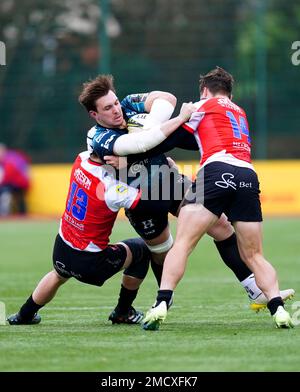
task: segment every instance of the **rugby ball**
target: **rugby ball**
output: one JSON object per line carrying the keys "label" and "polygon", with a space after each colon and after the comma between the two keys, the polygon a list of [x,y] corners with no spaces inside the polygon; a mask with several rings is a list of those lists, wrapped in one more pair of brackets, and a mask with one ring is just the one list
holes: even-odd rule
{"label": "rugby ball", "polygon": [[[130,118],[127,123],[127,125],[128,133],[139,132],[146,130],[144,127],[146,120],[148,119],[147,123],[149,124],[149,113],[138,113]],[[148,125],[147,126],[147,130],[148,128],[149,129]]]}

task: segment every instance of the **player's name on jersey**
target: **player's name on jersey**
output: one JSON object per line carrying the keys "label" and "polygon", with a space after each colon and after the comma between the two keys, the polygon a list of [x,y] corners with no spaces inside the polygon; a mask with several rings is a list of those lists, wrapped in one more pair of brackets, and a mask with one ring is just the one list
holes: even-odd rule
{"label": "player's name on jersey", "polygon": [[219,104],[223,107],[227,107],[227,108],[235,110],[242,114],[243,114],[243,112],[240,107],[235,104],[227,98],[219,98],[218,100],[218,104]]}
{"label": "player's name on jersey", "polygon": [[83,172],[80,168],[77,168],[74,172],[74,176],[78,183],[84,187],[84,188],[89,189],[92,183],[92,182]]}

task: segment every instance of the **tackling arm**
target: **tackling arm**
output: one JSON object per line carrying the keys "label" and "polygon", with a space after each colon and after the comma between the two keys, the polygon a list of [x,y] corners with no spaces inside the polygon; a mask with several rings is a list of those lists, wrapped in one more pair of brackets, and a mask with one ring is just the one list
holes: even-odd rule
{"label": "tackling arm", "polygon": [[145,125],[145,129],[150,128],[152,124],[160,124],[170,119],[176,106],[177,100],[175,96],[169,93],[161,91],[154,91],[149,93],[145,101],[145,111],[150,114],[147,119]]}
{"label": "tackling arm", "polygon": [[170,135],[179,127],[190,118],[191,114],[195,111],[195,106],[191,103],[183,104],[181,108],[180,114],[176,117],[166,122],[161,125],[156,125],[149,130],[143,131],[139,133],[135,133],[123,135],[118,138],[115,142],[113,148],[113,153],[120,156],[124,156],[132,154],[136,154],[145,152],[153,148],[162,142]]}

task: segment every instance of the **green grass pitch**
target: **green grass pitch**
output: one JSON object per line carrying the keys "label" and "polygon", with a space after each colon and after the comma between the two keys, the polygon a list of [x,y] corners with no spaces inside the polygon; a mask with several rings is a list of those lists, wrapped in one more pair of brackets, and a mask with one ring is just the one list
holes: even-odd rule
{"label": "green grass pitch", "polygon": [[[221,262],[211,239],[205,236],[190,258],[186,274],[176,291],[174,304],[160,330],[155,332],[144,331],[138,326],[112,325],[107,320],[108,315],[115,305],[118,295],[121,273],[112,278],[101,288],[85,285],[73,280],[62,287],[53,301],[41,311],[42,323],[36,326],[0,326],[0,371],[198,371],[300,371],[300,326],[290,330],[275,330],[268,312],[255,313],[249,310],[247,296],[231,272]],[[15,312],[32,291],[39,279],[51,269],[52,244],[58,228],[58,221],[6,221],[0,223],[0,300],[6,304],[7,314]],[[296,290],[296,297],[286,306],[292,313],[300,310],[300,295],[300,245],[299,236],[300,222],[296,219],[267,219],[264,225],[264,241],[265,255],[277,268],[282,289],[292,287]],[[157,288],[150,270],[135,302],[137,308],[146,311],[154,301]],[[111,240],[115,241],[135,236],[127,221],[117,221]]]}

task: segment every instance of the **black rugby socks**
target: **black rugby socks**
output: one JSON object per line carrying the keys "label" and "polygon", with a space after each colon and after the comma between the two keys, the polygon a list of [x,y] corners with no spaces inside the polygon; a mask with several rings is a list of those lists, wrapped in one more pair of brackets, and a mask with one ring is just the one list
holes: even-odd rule
{"label": "black rugby socks", "polygon": [[283,301],[281,297],[274,297],[268,302],[267,306],[272,316],[275,314],[279,306],[285,307]]}
{"label": "black rugby socks", "polygon": [[39,309],[40,309],[45,305],[39,305],[33,301],[32,294],[22,306],[19,311],[20,318],[24,321],[30,321],[34,317],[35,313],[37,313]]}
{"label": "black rugby socks", "polygon": [[138,292],[138,289],[134,290],[130,290],[125,287],[122,284],[121,286],[118,303],[117,306],[118,310],[123,314],[127,313],[132,304],[136,297]]}
{"label": "black rugby socks", "polygon": [[236,235],[234,232],[230,237],[225,240],[221,241],[214,241],[220,255],[225,264],[232,270],[240,282],[241,282],[251,275],[252,273],[243,261],[240,256],[238,248]]}
{"label": "black rugby socks", "polygon": [[173,291],[171,290],[158,290],[158,294],[157,295],[155,307],[159,305],[161,302],[165,301],[167,305],[168,310],[169,309],[173,302]]}
{"label": "black rugby socks", "polygon": [[163,269],[163,265],[158,264],[151,260],[151,268],[158,284],[158,288],[160,286],[161,280]]}

